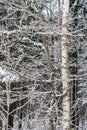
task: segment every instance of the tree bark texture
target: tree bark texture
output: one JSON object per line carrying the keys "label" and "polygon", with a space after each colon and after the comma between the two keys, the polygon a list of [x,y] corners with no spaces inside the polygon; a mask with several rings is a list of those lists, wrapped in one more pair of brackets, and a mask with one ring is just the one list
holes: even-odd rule
{"label": "tree bark texture", "polygon": [[62,55],[61,59],[62,57],[61,62],[62,62],[61,65],[61,74],[62,78],[63,92],[64,93],[63,98],[63,105],[62,103],[63,109],[63,130],[70,130],[70,99],[69,84],[69,76],[68,61],[68,37],[67,35],[68,31],[68,27],[69,11],[69,0],[64,0],[63,7],[62,23],[62,31],[63,35],[62,35],[61,50],[61,57]]}

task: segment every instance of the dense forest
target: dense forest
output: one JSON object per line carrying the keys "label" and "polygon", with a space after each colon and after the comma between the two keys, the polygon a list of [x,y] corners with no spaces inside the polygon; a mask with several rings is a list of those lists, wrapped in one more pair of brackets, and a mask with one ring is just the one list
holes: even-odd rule
{"label": "dense forest", "polygon": [[0,0],[0,130],[87,130],[87,0]]}

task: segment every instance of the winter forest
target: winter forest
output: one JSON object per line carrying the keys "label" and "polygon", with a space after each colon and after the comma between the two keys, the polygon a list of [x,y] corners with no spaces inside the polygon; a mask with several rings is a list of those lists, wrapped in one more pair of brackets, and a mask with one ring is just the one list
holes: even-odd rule
{"label": "winter forest", "polygon": [[87,0],[0,0],[0,130],[87,130]]}

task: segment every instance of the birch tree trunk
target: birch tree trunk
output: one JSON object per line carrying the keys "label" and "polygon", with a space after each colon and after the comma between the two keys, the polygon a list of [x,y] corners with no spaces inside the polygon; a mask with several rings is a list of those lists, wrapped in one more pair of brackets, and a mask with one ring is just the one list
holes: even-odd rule
{"label": "birch tree trunk", "polygon": [[70,99],[69,84],[69,78],[68,73],[69,75],[68,62],[68,38],[67,34],[68,32],[68,28],[69,12],[69,0],[64,0],[63,7],[62,23],[62,31],[63,35],[62,35],[61,50],[61,57],[62,55],[61,59],[62,57],[61,62],[62,62],[61,65],[62,66],[61,69],[62,82],[63,88],[63,94],[64,92],[63,99],[63,130],[70,130]]}

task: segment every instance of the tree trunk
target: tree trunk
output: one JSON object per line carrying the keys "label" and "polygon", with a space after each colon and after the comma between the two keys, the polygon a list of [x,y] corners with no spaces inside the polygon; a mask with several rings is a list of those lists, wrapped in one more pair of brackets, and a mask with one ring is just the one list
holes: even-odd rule
{"label": "tree trunk", "polygon": [[[71,74],[76,75],[78,74],[78,65],[77,67],[78,63],[78,57],[77,46],[76,42],[78,41],[75,41],[74,45],[75,43],[74,47],[74,51],[71,52],[71,54],[72,60],[73,58],[76,65],[72,66],[72,72],[70,72]],[[78,92],[78,80],[74,77],[73,83],[73,87],[71,91],[72,91],[72,100],[71,103],[72,101],[72,106],[75,106],[76,100],[78,97],[77,90]],[[78,127],[76,126],[79,126],[78,109],[77,107],[74,107],[74,109],[71,116],[72,117],[71,122],[72,120],[72,128],[75,128],[73,129],[78,130]],[[78,15],[79,5],[79,1],[77,1],[77,4],[74,8],[74,12],[73,12],[74,14],[73,18],[74,16],[74,28],[73,26],[74,30],[78,25]]]}
{"label": "tree trunk", "polygon": [[68,38],[67,34],[68,32],[68,28],[69,12],[69,0],[64,0],[63,8],[62,23],[62,31],[63,35],[62,35],[61,50],[61,57],[62,55],[61,59],[62,57],[61,62],[62,62],[61,65],[61,74],[62,78],[63,92],[64,93],[63,96],[63,130],[70,130],[70,119],[71,121],[70,116],[70,99],[69,84],[69,78],[68,73],[69,75],[68,62]]}
{"label": "tree trunk", "polygon": [[10,102],[10,83],[6,83],[6,87],[7,95],[7,121],[6,130],[9,130],[9,114]]}

